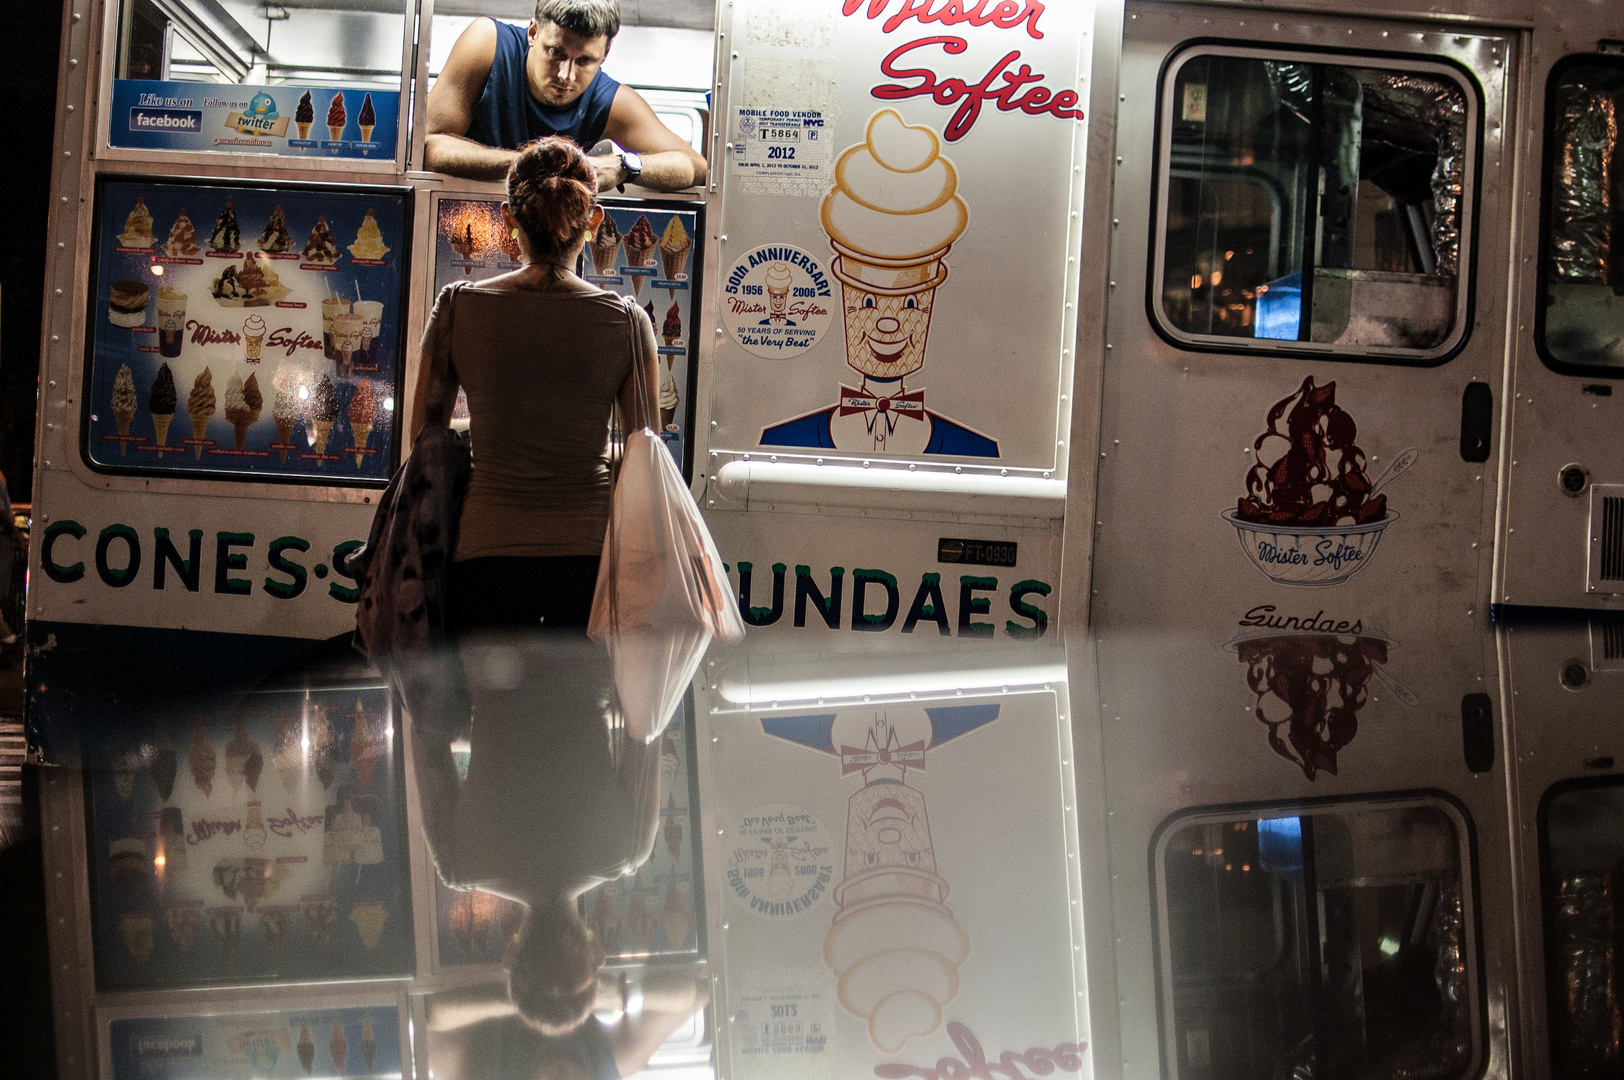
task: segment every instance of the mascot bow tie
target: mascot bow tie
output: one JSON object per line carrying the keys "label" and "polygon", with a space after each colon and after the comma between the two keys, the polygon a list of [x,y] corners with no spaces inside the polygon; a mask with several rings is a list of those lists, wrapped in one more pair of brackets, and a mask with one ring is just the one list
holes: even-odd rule
{"label": "mascot bow tie", "polygon": [[870,432],[874,431],[876,421],[883,415],[886,425],[886,433],[893,431],[898,417],[908,417],[921,422],[926,418],[924,402],[925,393],[924,389],[882,397],[868,390],[858,390],[842,385],[838,410],[839,417],[863,412]]}

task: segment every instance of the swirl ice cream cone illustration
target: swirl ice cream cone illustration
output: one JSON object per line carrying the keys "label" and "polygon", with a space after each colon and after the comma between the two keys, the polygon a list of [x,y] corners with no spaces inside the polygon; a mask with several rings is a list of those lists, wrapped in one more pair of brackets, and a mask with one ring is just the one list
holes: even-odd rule
{"label": "swirl ice cream cone illustration", "polygon": [[314,109],[310,90],[306,90],[298,101],[295,112],[295,122],[299,135],[299,140],[308,140],[310,129],[314,121]]}
{"label": "swirl ice cream cone illustration", "polygon": [[[684,227],[680,218],[674,216],[667,225],[661,237],[658,247],[666,280],[677,280],[682,277],[688,255],[692,246],[692,241]],[[673,298],[676,290],[668,287],[668,295]]]}
{"label": "swirl ice cream cone illustration", "polygon": [[336,142],[341,140],[347,120],[344,98],[343,93],[339,91],[331,101],[326,118],[326,124],[332,141]]}
{"label": "swirl ice cream cone illustration", "polygon": [[599,276],[614,276],[616,269],[616,257],[622,244],[623,238],[612,217],[606,214],[596,230],[589,248],[595,274]]}
{"label": "swirl ice cream cone illustration", "polygon": [[127,453],[127,443],[123,441],[129,434],[130,425],[137,409],[137,402],[132,371],[128,364],[120,365],[116,374],[112,398],[112,408],[120,440],[119,447],[120,457]]}
{"label": "swirl ice cream cone illustration", "polygon": [[311,415],[314,429],[313,434],[313,446],[317,455],[325,455],[333,424],[337,417],[338,407],[335,386],[326,374],[323,374],[312,398]]}
{"label": "swirl ice cream cone illustration", "polygon": [[169,427],[175,413],[178,399],[172,372],[167,363],[161,363],[149,393],[148,408],[154,423],[155,444],[159,446],[165,445]]}
{"label": "swirl ice cream cone illustration", "polygon": [[212,384],[212,371],[206,367],[196,378],[188,399],[187,412],[192,426],[195,456],[201,460],[204,441],[209,420],[216,410],[216,399]]}
{"label": "swirl ice cream cone illustration", "polygon": [[[366,93],[357,118],[357,122],[361,135],[361,142],[370,143],[372,139],[372,134],[376,124],[376,117],[371,95]],[[364,149],[363,156],[369,151]]]}
{"label": "swirl ice cream cone illustration", "polygon": [[281,367],[273,378],[273,385],[276,390],[273,406],[273,417],[277,431],[277,446],[281,463],[285,465],[294,428],[303,410],[299,396],[300,380],[298,372],[290,367]]}
{"label": "swirl ice cream cone illustration", "polygon": [[928,127],[907,125],[894,109],[881,109],[869,119],[864,142],[844,150],[835,167],[836,185],[822,201],[821,217],[836,254],[831,270],[841,282],[848,362],[855,369],[875,378],[896,379],[923,366],[936,289],[947,279],[946,255],[968,225],[968,209],[957,193],[958,179],[953,163],[941,155],[938,135]]}
{"label": "swirl ice cream cone illustration", "polygon": [[233,425],[236,451],[244,450],[247,431],[259,418],[263,404],[263,397],[259,389],[256,374],[251,373],[245,383],[238,375],[233,374],[228,381],[226,396],[226,417]]}

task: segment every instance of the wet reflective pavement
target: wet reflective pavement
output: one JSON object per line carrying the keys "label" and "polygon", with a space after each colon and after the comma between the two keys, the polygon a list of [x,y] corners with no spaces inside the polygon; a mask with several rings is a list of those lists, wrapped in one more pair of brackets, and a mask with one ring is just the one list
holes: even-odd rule
{"label": "wet reflective pavement", "polygon": [[[334,1076],[998,1077],[1117,1074],[1120,1060],[1155,1051],[1177,1076],[1467,1076],[1492,1057],[1513,951],[1494,931],[1522,917],[1549,928],[1569,1004],[1554,1011],[1573,1060],[1610,1062],[1602,1018],[1616,1005],[1620,795],[1602,720],[1611,671],[1587,621],[1501,627],[1487,641],[1530,689],[1518,709],[1559,708],[1596,745],[1550,746],[1550,781],[1518,769],[1528,794],[1508,802],[1506,728],[1461,712],[1458,677],[1370,629],[1245,627],[1229,641],[1166,632],[1012,642],[943,639],[815,656],[767,634],[704,654],[694,677],[560,635],[470,639],[387,680],[335,646],[244,692],[149,700],[41,751],[85,766],[44,768],[48,896],[83,917],[50,927],[53,954],[79,957],[84,1030],[113,1077]],[[1545,869],[1527,909],[1512,909],[1504,838],[1515,814],[1544,800]]]}

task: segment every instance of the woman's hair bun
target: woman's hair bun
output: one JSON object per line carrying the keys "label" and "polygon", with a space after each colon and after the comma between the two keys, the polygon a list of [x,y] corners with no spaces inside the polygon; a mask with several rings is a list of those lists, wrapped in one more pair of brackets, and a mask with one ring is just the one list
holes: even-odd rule
{"label": "woman's hair bun", "polygon": [[508,203],[514,216],[524,230],[532,248],[539,256],[561,255],[577,241],[589,226],[596,196],[596,172],[580,148],[572,140],[551,136],[530,143],[523,147],[510,167],[507,178]]}

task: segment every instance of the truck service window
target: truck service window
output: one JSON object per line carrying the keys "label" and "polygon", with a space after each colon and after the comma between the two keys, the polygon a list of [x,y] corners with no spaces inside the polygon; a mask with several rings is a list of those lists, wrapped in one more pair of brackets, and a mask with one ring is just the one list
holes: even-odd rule
{"label": "truck service window", "polygon": [[1562,62],[1554,69],[1547,92],[1546,209],[1536,343],[1546,363],[1558,371],[1616,377],[1624,372],[1624,276],[1616,262],[1624,237],[1620,195],[1619,112],[1624,103],[1624,63],[1614,58],[1587,56]]}
{"label": "truck service window", "polygon": [[1620,995],[1624,990],[1624,960],[1620,951],[1619,927],[1624,924],[1624,782],[1612,777],[1604,783],[1559,783],[1545,798],[1540,823],[1541,828],[1549,1026],[1552,1075],[1573,1077],[1615,1075],[1624,1069],[1624,1043],[1619,1036]]}
{"label": "truck service window", "polygon": [[286,156],[302,165],[339,158],[388,163],[396,157],[406,25],[407,0],[317,0],[285,5],[248,4],[239,0],[121,0],[112,107],[108,112],[107,138],[109,147]]}
{"label": "truck service window", "polygon": [[1164,79],[1160,115],[1157,226],[1150,305],[1162,332],[1177,343],[1199,348],[1336,351],[1407,364],[1438,362],[1458,346],[1465,334],[1463,271],[1469,264],[1471,190],[1476,136],[1476,99],[1453,70],[1434,64],[1366,66],[1350,58],[1331,63],[1242,49],[1201,47],[1173,60]]}
{"label": "truck service window", "polygon": [[1473,1074],[1479,1054],[1470,856],[1464,812],[1440,799],[1412,799],[1327,805],[1287,817],[1271,810],[1185,814],[1161,830],[1155,854],[1164,1057],[1169,1078],[1229,1080],[1290,1076],[1398,1080],[1425,1063],[1428,1077],[1461,1077]]}

